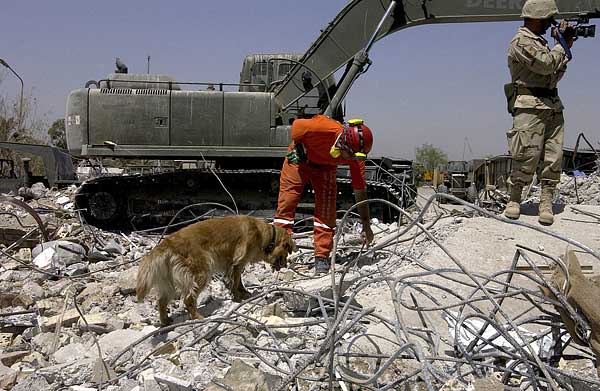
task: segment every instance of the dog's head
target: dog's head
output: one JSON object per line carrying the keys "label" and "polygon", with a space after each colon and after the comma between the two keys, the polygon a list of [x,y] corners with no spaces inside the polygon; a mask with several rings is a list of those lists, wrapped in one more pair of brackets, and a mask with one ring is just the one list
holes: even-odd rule
{"label": "dog's head", "polygon": [[275,229],[270,231],[274,232],[275,237],[271,239],[274,243],[273,249],[269,252],[267,252],[265,259],[267,263],[271,264],[273,269],[277,271],[287,266],[287,256],[296,250],[296,245],[286,230],[280,227],[275,227]]}

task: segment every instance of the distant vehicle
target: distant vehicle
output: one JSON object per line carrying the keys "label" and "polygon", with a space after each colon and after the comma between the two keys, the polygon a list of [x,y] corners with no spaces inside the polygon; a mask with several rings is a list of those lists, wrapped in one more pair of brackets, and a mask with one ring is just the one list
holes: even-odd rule
{"label": "distant vehicle", "polygon": [[[14,143],[8,142],[0,142],[0,150],[11,151],[22,157],[21,161],[15,161],[11,159],[0,159],[0,192],[6,192],[15,191],[24,186],[28,187],[37,182],[41,182],[47,187],[60,187],[78,183],[71,157],[66,153],[55,147],[46,145]],[[43,175],[34,175],[30,165],[32,158],[38,160],[43,166]]]}
{"label": "distant vehicle", "polygon": [[[443,183],[438,186],[437,192],[441,194],[450,194],[473,203],[477,200],[477,190],[474,182],[473,181],[473,174],[471,164],[466,161],[449,161],[441,172],[443,179]],[[440,197],[440,202],[445,203],[447,199]]]}

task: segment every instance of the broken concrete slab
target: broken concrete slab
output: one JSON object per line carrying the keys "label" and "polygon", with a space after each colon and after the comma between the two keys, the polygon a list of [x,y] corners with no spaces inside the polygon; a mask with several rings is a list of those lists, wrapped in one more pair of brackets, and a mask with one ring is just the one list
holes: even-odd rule
{"label": "broken concrete slab", "polygon": [[25,313],[17,314],[8,316],[0,317],[0,326],[3,332],[11,333],[16,334],[21,334],[27,329],[37,325],[37,315],[33,312],[27,312]]}
{"label": "broken concrete slab", "polygon": [[33,263],[39,268],[43,270],[54,271],[63,269],[69,265],[82,262],[86,254],[86,249],[79,244],[62,240],[46,242],[35,247],[32,251]]}
{"label": "broken concrete slab", "polygon": [[21,294],[8,292],[6,293],[0,293],[0,308],[13,307],[19,307],[28,308],[32,305],[34,301],[30,296],[26,294]]}
{"label": "broken concrete slab", "polygon": [[17,371],[6,366],[0,363],[0,389],[7,390],[11,389],[17,381],[17,377],[18,373]]}
{"label": "broken concrete slab", "polygon": [[79,360],[84,359],[91,348],[81,343],[72,343],[62,347],[52,354],[52,357],[56,363],[61,364],[67,363]]}
{"label": "broken concrete slab", "polygon": [[114,371],[102,358],[98,358],[95,362],[93,369],[92,382],[96,384],[102,384],[107,382],[108,380],[116,378],[117,375]]}
{"label": "broken concrete slab", "polygon": [[38,369],[35,374],[43,377],[48,383],[52,384],[59,381],[66,386],[77,385],[88,382],[92,379],[94,363],[95,359],[88,358],[61,364],[54,365]]}
{"label": "broken concrete slab", "polygon": [[115,240],[114,239],[110,239],[107,244],[103,246],[102,250],[110,254],[121,255],[125,254],[128,251],[122,245]]}
{"label": "broken concrete slab", "polygon": [[[98,342],[105,356],[109,357],[119,352],[132,343],[144,336],[146,334],[141,331],[130,329],[122,329],[113,331],[99,338]],[[88,356],[96,357],[97,353],[94,349],[88,353]]]}
{"label": "broken concrete slab", "polygon": [[135,266],[125,271],[120,273],[117,280],[117,284],[121,293],[124,295],[129,295],[135,293],[137,282],[138,266]]}
{"label": "broken concrete slab", "polygon": [[38,374],[33,374],[19,381],[12,389],[12,391],[46,391],[51,389],[50,385],[46,379],[42,375]]}
{"label": "broken concrete slab", "polygon": [[[331,275],[326,275],[322,277],[300,281],[294,284],[294,289],[305,292],[315,296],[319,295],[324,298],[333,299],[333,292],[331,286]],[[294,311],[305,311],[310,308],[318,307],[318,301],[304,294],[291,291],[284,291],[284,302],[288,309]],[[340,278],[340,274],[336,274],[336,289],[339,289],[339,293],[340,297],[344,295],[345,291],[358,280],[362,277],[356,273],[347,273],[344,278],[341,288],[339,288]]]}
{"label": "broken concrete slab", "polygon": [[189,391],[193,390],[191,382],[184,380],[171,376],[166,375],[159,373],[154,374],[154,378],[158,384],[165,387],[169,391]]}
{"label": "broken concrete slab", "polygon": [[[231,366],[224,378],[220,382],[237,391],[268,391],[274,389],[282,380],[280,377],[265,373],[254,367],[236,359],[233,361]],[[217,391],[224,390],[224,388],[212,383],[205,389],[208,391]]]}
{"label": "broken concrete slab", "polygon": [[89,272],[88,265],[85,263],[79,262],[81,263],[77,263],[67,266],[65,270],[64,269],[64,274],[71,277],[80,275]]}
{"label": "broken concrete slab", "polygon": [[48,365],[48,363],[44,356],[40,353],[35,351],[30,354],[24,357],[21,361],[22,363],[26,363],[30,365],[31,367],[35,368],[39,368],[44,367]]}
{"label": "broken concrete slab", "polygon": [[80,316],[78,311],[75,309],[69,309],[64,312],[64,314],[61,313],[57,315],[47,318],[43,317],[42,320],[41,326],[44,331],[52,331],[56,326],[59,322],[62,326],[66,327],[70,326],[77,322]]}
{"label": "broken concrete slab", "polygon": [[45,297],[45,290],[38,284],[32,281],[27,281],[23,284],[22,289],[22,291],[30,296],[32,299],[37,300],[41,299]]}
{"label": "broken concrete slab", "polygon": [[26,350],[28,351],[18,351],[8,352],[0,354],[0,362],[4,365],[9,367],[13,365],[15,362],[19,361],[24,357],[30,354],[30,351]]}

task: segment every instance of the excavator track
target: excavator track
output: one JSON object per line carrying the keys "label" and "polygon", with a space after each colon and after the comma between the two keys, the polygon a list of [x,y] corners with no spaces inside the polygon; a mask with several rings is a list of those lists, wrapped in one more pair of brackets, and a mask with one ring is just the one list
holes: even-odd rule
{"label": "excavator track", "polygon": [[[189,220],[217,208],[213,203],[220,203],[233,209],[237,208],[240,213],[249,213],[259,211],[272,211],[276,209],[279,187],[280,170],[270,169],[225,170],[221,169],[196,169],[154,174],[100,177],[84,182],[75,196],[76,208],[80,210],[86,222],[102,229],[127,231],[159,227],[169,224],[178,211],[189,205],[207,203],[179,216],[173,223]],[[369,197],[374,198],[382,198],[401,206],[406,206],[407,200],[402,194],[401,189],[392,184],[375,181],[367,181]],[[354,202],[350,178],[338,178],[338,191],[337,204],[338,210],[349,208]],[[372,216],[384,221],[391,221],[398,216],[390,208],[379,205],[371,205]],[[299,207],[299,212],[311,213],[310,209],[313,202],[311,191],[307,186]]]}

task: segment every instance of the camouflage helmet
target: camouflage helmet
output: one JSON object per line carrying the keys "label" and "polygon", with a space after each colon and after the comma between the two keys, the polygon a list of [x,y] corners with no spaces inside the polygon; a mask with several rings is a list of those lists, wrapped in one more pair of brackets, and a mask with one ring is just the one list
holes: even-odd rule
{"label": "camouflage helmet", "polygon": [[554,16],[559,13],[555,0],[527,0],[524,5],[522,11],[521,18],[539,19],[546,19]]}

